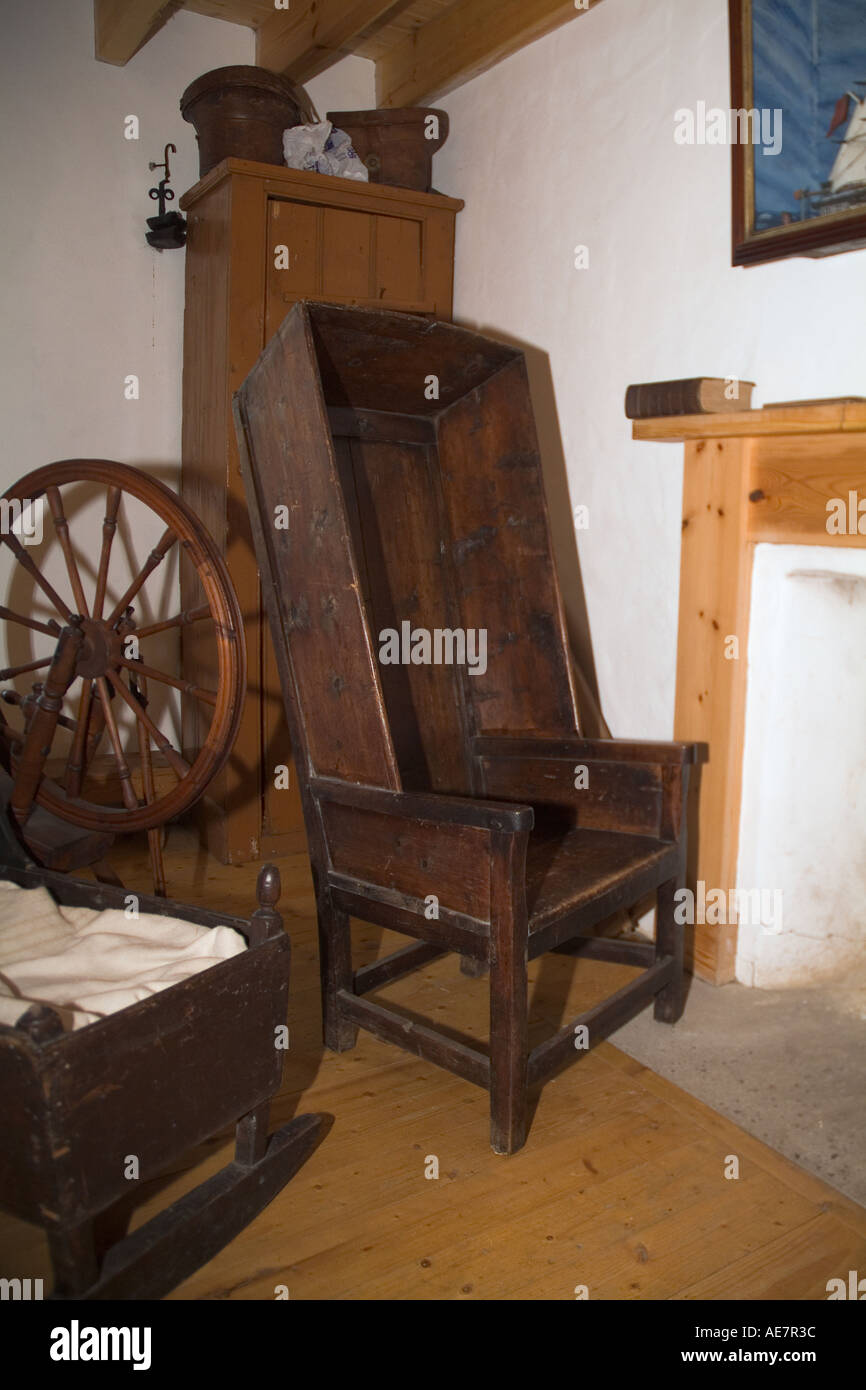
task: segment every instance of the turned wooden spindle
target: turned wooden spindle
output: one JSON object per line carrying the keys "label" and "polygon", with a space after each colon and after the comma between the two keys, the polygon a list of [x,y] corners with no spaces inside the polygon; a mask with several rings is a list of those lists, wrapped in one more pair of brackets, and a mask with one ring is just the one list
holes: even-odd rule
{"label": "turned wooden spindle", "polygon": [[282,933],[283,929],[283,920],[281,914],[275,909],[282,889],[279,869],[271,863],[267,863],[260,870],[257,879],[256,893],[258,906],[251,916],[250,945],[257,944]]}
{"label": "turned wooden spindle", "polygon": [[80,615],[73,615],[61,631],[56,649],[23,744],[10,803],[11,810],[20,824],[29,816],[42,775],[44,763],[50,750],[65,694],[74,679],[77,661],[83,638]]}

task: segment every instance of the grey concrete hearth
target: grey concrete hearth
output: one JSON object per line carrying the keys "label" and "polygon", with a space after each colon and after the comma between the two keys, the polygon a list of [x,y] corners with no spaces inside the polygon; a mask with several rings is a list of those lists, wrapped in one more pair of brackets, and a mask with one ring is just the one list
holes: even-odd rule
{"label": "grey concrete hearth", "polygon": [[720,988],[693,979],[683,1019],[672,1028],[656,1024],[648,1010],[611,1036],[612,1043],[736,1122],[752,1134],[866,1207],[866,976],[861,981],[812,989],[758,990],[733,984]]}

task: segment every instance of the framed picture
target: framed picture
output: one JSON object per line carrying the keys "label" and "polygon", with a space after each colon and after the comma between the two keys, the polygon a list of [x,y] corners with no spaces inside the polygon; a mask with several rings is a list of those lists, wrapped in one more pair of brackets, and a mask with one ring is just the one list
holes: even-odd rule
{"label": "framed picture", "polygon": [[866,0],[729,0],[732,95],[730,122],[733,175],[733,265],[749,265],[794,255],[821,256],[866,246]]}

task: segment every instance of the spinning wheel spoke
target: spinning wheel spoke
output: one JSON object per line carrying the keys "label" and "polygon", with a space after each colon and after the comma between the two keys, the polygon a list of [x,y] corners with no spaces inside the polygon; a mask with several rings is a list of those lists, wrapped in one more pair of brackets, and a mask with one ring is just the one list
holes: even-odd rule
{"label": "spinning wheel spoke", "polygon": [[89,611],[69,535],[69,525],[66,518],[59,489],[55,486],[50,486],[46,491],[55,529],[64,557],[78,613],[84,616],[89,616]]}
{"label": "spinning wheel spoke", "polygon": [[[116,692],[133,712],[138,722],[150,735],[180,780],[189,774],[190,766],[182,756],[173,746],[146,712],[144,705],[137,700],[117,674],[109,669],[106,674],[109,681]],[[149,742],[145,740],[148,753],[148,764],[150,764],[150,751]],[[142,671],[142,667],[138,666],[137,670]]]}
{"label": "spinning wheel spoke", "polygon": [[68,798],[76,798],[80,795],[85,764],[86,743],[93,700],[92,678],[83,679],[74,739],[67,762],[65,778],[65,787]]}
{"label": "spinning wheel spoke", "polygon": [[109,562],[113,540],[116,529],[118,511],[122,495],[121,489],[111,485],[107,493],[106,510],[102,528],[102,541],[93,610],[93,615],[97,620],[102,617],[107,581]]}
{"label": "spinning wheel spoke", "polygon": [[0,619],[4,619],[56,638],[59,634],[61,629],[59,624],[52,619],[44,623],[17,613],[12,610],[0,605]]}
{"label": "spinning wheel spoke", "polygon": [[150,575],[162,561],[177,539],[175,532],[169,527],[165,531],[158,544],[150,554],[138,575],[133,579],[124,595],[115,606],[107,620],[108,626],[113,627],[121,615],[126,609],[137,594]]}
{"label": "spinning wheel spoke", "polygon": [[117,766],[123,800],[128,810],[137,810],[139,805],[138,798],[133,787],[131,770],[126,758],[112,708],[105,677],[97,677],[96,684]]}
{"label": "spinning wheel spoke", "polygon": [[[149,738],[143,719],[138,719],[137,727],[143,786],[145,800],[148,805],[152,804],[156,798]],[[166,896],[165,868],[162,847],[162,832],[158,827],[147,831],[149,852],[155,892],[156,896]],[[144,716],[147,700],[147,681],[141,677],[141,711]]]}
{"label": "spinning wheel spoke", "polygon": [[28,552],[11,532],[7,532],[0,537],[9,547],[17,560],[43,591],[60,614],[67,620],[72,616],[70,610],[60,596],[49,582],[43,575]]}
{"label": "spinning wheel spoke", "polygon": [[140,672],[144,676],[169,685],[210,705],[217,706],[217,692],[204,689],[182,679],[174,677],[163,671],[158,670],[143,663],[134,662],[125,658],[119,658],[119,664],[125,668]]}
{"label": "spinning wheel spoke", "polygon": [[140,639],[173,628],[186,626],[212,616],[209,606],[205,604],[194,609],[183,611],[170,618],[141,627],[137,629],[137,634]]}
{"label": "spinning wheel spoke", "polygon": [[16,666],[7,668],[0,670],[0,680],[10,680],[21,674],[50,666],[53,658],[49,657]]}
{"label": "spinning wheel spoke", "polygon": [[105,732],[106,724],[104,713],[101,701],[94,702],[91,692],[91,711],[88,731],[85,744],[82,771],[82,778],[86,777],[88,769],[97,752]]}

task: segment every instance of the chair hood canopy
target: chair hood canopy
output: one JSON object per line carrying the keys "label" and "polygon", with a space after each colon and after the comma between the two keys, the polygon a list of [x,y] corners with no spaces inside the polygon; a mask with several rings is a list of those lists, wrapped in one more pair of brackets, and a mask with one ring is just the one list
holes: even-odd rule
{"label": "chair hood canopy", "polygon": [[472,742],[475,735],[500,731],[568,737],[578,728],[563,610],[552,552],[538,446],[522,352],[455,325],[392,312],[301,302],[291,310],[235,397],[239,436],[256,465],[247,480],[255,492],[262,545],[269,560],[262,581],[280,625],[284,695],[295,710],[293,737],[301,770],[394,788],[470,793],[476,788]]}

